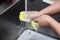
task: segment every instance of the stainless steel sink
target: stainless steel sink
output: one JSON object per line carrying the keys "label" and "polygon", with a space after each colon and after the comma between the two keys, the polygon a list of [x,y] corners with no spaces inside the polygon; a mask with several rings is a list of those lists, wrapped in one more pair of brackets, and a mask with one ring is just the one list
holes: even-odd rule
{"label": "stainless steel sink", "polygon": [[15,40],[18,36],[19,31],[21,31],[16,27],[18,26],[8,21],[1,19],[0,20],[0,40]]}
{"label": "stainless steel sink", "polygon": [[[20,22],[20,20],[19,20],[19,12],[24,10],[25,7],[24,0],[19,0],[19,1],[17,1],[9,6],[6,7],[6,5],[5,4],[3,4],[5,8],[6,7],[5,9],[3,8],[2,9],[4,9],[4,10],[2,10],[0,13],[2,14],[0,15],[0,34],[1,36],[0,36],[0,40],[16,40],[17,37],[18,37],[18,33],[20,32],[20,27],[19,28],[17,28],[20,25],[21,22]],[[1,6],[0,7],[1,7]],[[1,9],[0,10],[1,10]]]}

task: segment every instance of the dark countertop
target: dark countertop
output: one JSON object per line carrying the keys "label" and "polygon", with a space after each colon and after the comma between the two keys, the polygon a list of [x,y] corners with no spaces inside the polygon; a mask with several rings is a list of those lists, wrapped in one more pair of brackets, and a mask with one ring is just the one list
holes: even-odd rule
{"label": "dark countertop", "polygon": [[1,4],[0,5],[0,16],[4,10],[8,8],[11,4],[11,3],[6,2]]}

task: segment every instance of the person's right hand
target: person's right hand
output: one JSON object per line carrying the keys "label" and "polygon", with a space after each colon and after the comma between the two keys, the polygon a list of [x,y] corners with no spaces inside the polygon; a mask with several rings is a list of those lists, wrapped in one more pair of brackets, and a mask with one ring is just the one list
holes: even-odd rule
{"label": "person's right hand", "polygon": [[34,19],[40,16],[39,12],[37,11],[27,11],[26,14],[27,17],[33,19]]}

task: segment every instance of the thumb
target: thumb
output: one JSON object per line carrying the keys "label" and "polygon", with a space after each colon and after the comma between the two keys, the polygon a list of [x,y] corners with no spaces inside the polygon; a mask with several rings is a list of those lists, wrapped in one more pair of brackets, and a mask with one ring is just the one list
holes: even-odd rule
{"label": "thumb", "polygon": [[34,19],[34,21],[38,23],[38,19]]}

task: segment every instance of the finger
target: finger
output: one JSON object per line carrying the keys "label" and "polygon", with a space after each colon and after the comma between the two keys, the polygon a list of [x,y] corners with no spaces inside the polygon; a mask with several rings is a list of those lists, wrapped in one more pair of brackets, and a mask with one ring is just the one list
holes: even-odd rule
{"label": "finger", "polygon": [[31,19],[35,22],[38,22],[37,19]]}
{"label": "finger", "polygon": [[36,19],[33,20],[38,23],[38,18]]}

